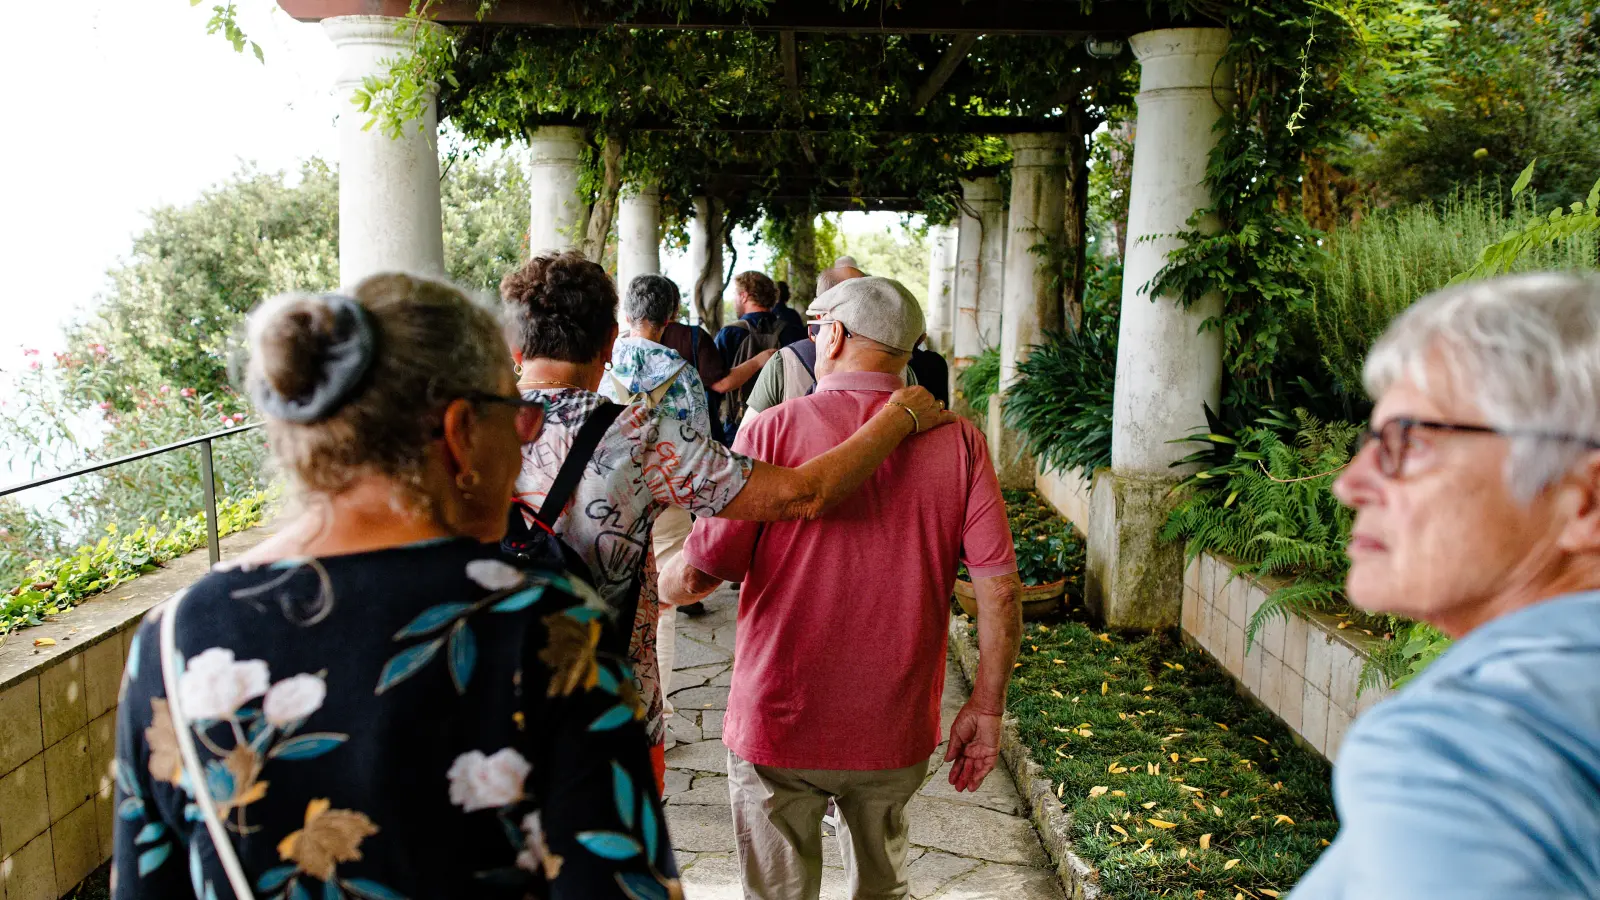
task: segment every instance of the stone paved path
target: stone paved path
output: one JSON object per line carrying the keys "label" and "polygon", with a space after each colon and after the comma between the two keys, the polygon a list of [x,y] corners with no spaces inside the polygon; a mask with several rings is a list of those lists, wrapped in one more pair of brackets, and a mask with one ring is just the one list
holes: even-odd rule
{"label": "stone paved path", "polygon": [[[671,699],[678,713],[669,720],[675,745],[667,752],[667,816],[688,900],[737,900],[741,897],[726,777],[726,750],[720,739],[732,665],[736,595],[725,588],[706,600],[708,614],[695,619],[680,613]],[[928,781],[909,807],[911,849],[908,856],[911,896],[917,900],[1059,900],[1063,893],[1005,767],[996,768],[978,792],[958,794],[948,785],[948,767],[941,762],[946,746],[938,746]],[[835,839],[825,839],[823,900],[846,900],[849,891]],[[945,732],[968,692],[953,663],[948,667],[942,718]]]}

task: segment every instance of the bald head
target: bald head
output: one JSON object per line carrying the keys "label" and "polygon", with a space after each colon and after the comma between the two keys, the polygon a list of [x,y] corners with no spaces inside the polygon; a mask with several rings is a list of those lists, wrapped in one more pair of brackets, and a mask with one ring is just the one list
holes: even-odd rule
{"label": "bald head", "polygon": [[842,265],[828,269],[819,274],[817,282],[817,296],[822,294],[843,282],[852,279],[866,277],[866,273],[853,265]]}

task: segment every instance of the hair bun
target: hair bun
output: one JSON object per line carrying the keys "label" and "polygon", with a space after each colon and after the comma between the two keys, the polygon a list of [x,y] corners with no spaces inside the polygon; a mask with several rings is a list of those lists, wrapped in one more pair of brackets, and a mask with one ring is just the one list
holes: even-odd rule
{"label": "hair bun", "polygon": [[271,311],[262,323],[255,340],[254,355],[258,362],[260,374],[275,393],[288,400],[304,400],[311,396],[323,379],[323,371],[333,346],[339,339],[334,312],[319,299],[305,296],[284,297],[279,308]]}

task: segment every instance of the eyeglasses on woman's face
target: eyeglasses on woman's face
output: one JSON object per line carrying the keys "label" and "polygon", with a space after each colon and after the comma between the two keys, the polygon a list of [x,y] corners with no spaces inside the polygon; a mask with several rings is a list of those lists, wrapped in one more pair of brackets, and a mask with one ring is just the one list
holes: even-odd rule
{"label": "eyeglasses on woman's face", "polygon": [[1581,444],[1590,449],[1600,449],[1600,441],[1582,436],[1563,433],[1516,429],[1499,429],[1486,426],[1425,420],[1407,417],[1395,417],[1377,427],[1365,430],[1358,437],[1353,450],[1352,459],[1370,445],[1375,448],[1377,466],[1381,474],[1392,479],[1401,477],[1408,453],[1413,444],[1412,432],[1417,429],[1440,432],[1477,435],[1493,435],[1509,438],[1531,438]]}
{"label": "eyeglasses on woman's face", "polygon": [[479,391],[469,391],[460,397],[476,406],[487,405],[498,405],[512,408],[515,416],[515,427],[518,438],[524,444],[532,442],[537,439],[542,430],[546,412],[544,400],[537,398],[530,399],[515,395],[503,395]]}

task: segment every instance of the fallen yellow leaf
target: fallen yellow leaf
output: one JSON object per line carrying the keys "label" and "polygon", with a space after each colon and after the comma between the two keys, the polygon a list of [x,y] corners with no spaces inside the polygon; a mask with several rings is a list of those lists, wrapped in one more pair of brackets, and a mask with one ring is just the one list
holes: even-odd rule
{"label": "fallen yellow leaf", "polygon": [[49,638],[38,638],[33,641],[33,645],[37,647],[48,646],[53,646],[57,644],[56,640]]}
{"label": "fallen yellow leaf", "polygon": [[1289,816],[1281,814],[1275,815],[1275,821],[1279,824],[1283,824],[1292,826],[1296,823]]}
{"label": "fallen yellow leaf", "polygon": [[1052,688],[1050,693],[1057,698],[1064,698],[1064,695],[1060,691]]}
{"label": "fallen yellow leaf", "polygon": [[1274,898],[1278,898],[1282,895],[1277,891],[1269,889],[1257,889],[1260,893],[1268,897]]}
{"label": "fallen yellow leaf", "polygon": [[1126,797],[1126,792],[1122,790],[1115,790],[1110,792],[1111,796],[1122,797]]}
{"label": "fallen yellow leaf", "polygon": [[1056,659],[1052,658],[1052,663],[1059,665],[1065,665],[1064,661],[1060,659]]}
{"label": "fallen yellow leaf", "polygon": [[1185,859],[1188,855],[1188,848],[1180,848],[1178,855],[1179,859]]}
{"label": "fallen yellow leaf", "polygon": [[1141,689],[1145,692],[1149,692],[1154,690],[1153,685],[1148,685]]}
{"label": "fallen yellow leaf", "polygon": [[1110,827],[1112,830],[1124,836],[1128,836],[1128,832],[1124,828],[1119,825],[1111,824]]}
{"label": "fallen yellow leaf", "polygon": [[1212,810],[1215,816],[1220,817],[1223,815],[1222,811],[1219,806],[1213,805]]}
{"label": "fallen yellow leaf", "polygon": [[1205,757],[1194,757],[1189,760],[1190,763],[1196,763],[1210,761]]}
{"label": "fallen yellow leaf", "polygon": [[1212,836],[1212,833],[1206,833],[1201,836],[1199,840],[1199,845],[1200,849],[1205,850],[1209,849]]}
{"label": "fallen yellow leaf", "polygon": [[1156,801],[1151,801],[1140,805],[1145,809],[1148,810],[1153,808],[1158,805]]}
{"label": "fallen yellow leaf", "polygon": [[1103,633],[1098,635],[1098,639],[1102,641],[1108,643],[1112,643],[1108,633]]}
{"label": "fallen yellow leaf", "polygon": [[1224,871],[1229,870],[1240,863],[1239,859],[1235,858],[1227,861],[1224,866]]}
{"label": "fallen yellow leaf", "polygon": [[1252,735],[1254,739],[1264,744],[1270,745],[1270,742],[1260,736]]}
{"label": "fallen yellow leaf", "polygon": [[1094,786],[1090,789],[1088,797],[1092,798],[1100,796],[1106,793],[1110,789],[1106,786]]}
{"label": "fallen yellow leaf", "polygon": [[1104,697],[1108,692],[1108,683],[1103,681],[1101,687],[1101,692]]}
{"label": "fallen yellow leaf", "polygon": [[1217,727],[1225,731],[1229,729],[1227,725],[1223,723],[1216,722]]}
{"label": "fallen yellow leaf", "polygon": [[1153,818],[1148,818],[1147,824],[1160,829],[1170,829],[1176,827],[1176,823]]}
{"label": "fallen yellow leaf", "polygon": [[1175,764],[1179,762],[1179,757],[1177,753],[1171,753],[1169,759]]}

